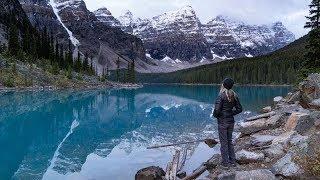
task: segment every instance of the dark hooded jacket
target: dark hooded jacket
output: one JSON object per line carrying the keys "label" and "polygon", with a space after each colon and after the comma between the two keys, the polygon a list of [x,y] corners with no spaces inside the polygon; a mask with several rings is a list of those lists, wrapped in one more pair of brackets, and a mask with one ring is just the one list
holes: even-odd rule
{"label": "dark hooded jacket", "polygon": [[234,116],[242,112],[242,106],[240,102],[238,97],[236,95],[234,98],[231,102],[228,99],[225,93],[220,93],[215,103],[215,107],[214,111],[213,116],[217,118],[219,123],[234,123]]}

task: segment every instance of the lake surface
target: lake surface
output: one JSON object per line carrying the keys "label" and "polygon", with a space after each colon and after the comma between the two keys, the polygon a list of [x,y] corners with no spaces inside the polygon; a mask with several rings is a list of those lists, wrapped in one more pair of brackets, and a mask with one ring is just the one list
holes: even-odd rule
{"label": "lake surface", "polygon": [[[187,147],[175,147],[150,150],[145,149],[151,145],[164,144],[210,137],[217,137],[216,129],[217,125],[215,120],[209,117],[212,111],[212,105],[218,93],[218,86],[147,85],[143,88],[134,90],[98,90],[84,91],[26,92],[4,93],[0,94],[0,179],[46,179],[50,180],[63,179],[73,179],[77,180],[94,179],[126,180],[133,179],[137,170],[152,165],[156,165],[165,168],[173,153],[175,148],[188,148],[188,154],[185,169],[189,173],[219,150],[218,145],[211,150],[202,143],[194,144]],[[244,107],[245,112],[236,117],[237,121],[257,113],[261,107],[271,104],[273,97],[287,94],[291,88],[287,87],[236,87],[237,91]]]}

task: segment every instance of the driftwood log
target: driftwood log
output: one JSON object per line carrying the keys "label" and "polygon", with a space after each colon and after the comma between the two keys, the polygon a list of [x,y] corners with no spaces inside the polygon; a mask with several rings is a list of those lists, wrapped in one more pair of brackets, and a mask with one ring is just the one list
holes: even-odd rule
{"label": "driftwood log", "polygon": [[264,118],[268,118],[275,115],[277,113],[273,111],[268,113],[267,113],[256,116],[251,117],[246,119],[246,121],[252,121]]}
{"label": "driftwood log", "polygon": [[178,168],[180,157],[180,152],[181,151],[177,150],[176,151],[171,162],[169,162],[166,169],[166,173],[165,178],[168,180],[176,180],[177,178],[177,174]]}

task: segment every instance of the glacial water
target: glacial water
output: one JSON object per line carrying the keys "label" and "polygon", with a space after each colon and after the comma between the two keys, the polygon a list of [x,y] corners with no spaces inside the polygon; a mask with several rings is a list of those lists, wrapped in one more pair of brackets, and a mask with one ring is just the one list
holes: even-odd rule
{"label": "glacial water", "polygon": [[[84,180],[90,179],[101,180],[132,180],[137,170],[152,165],[160,166],[165,168],[167,163],[171,158],[175,148],[188,148],[187,162],[184,170],[190,172],[218,151],[219,145],[211,150],[202,143],[193,144],[186,146],[163,148],[151,150],[146,149],[149,145],[165,144],[211,137],[217,137],[216,128],[216,120],[210,118],[213,103],[218,93],[218,86],[147,85],[143,88],[134,90],[94,90],[86,91],[20,92],[0,93],[0,179],[42,179],[55,180],[59,179]],[[290,89],[289,87],[238,87],[236,88],[245,110],[242,114],[236,117],[237,121],[257,113],[261,107],[271,104],[273,97],[286,94]]]}

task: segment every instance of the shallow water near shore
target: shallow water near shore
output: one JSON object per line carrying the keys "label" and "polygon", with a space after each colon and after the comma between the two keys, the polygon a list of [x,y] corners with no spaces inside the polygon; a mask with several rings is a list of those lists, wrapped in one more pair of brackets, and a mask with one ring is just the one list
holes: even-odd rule
{"label": "shallow water near shore", "polygon": [[[216,121],[210,117],[214,100],[218,94],[219,86],[146,85],[142,88],[133,90],[125,89],[117,90],[63,91],[23,92],[10,92],[0,94],[0,179],[98,179],[106,179],[121,180],[134,179],[135,172],[142,168],[153,165],[165,168],[174,151],[173,147],[149,150],[145,149],[152,145],[173,143],[211,137],[217,137],[216,128]],[[272,104],[273,97],[286,95],[291,89],[290,87],[274,87],[243,86],[235,88],[244,107],[244,112],[236,117],[237,121],[257,113],[262,107]],[[218,152],[219,146],[210,149],[202,143],[188,145],[188,154],[185,169],[189,173],[213,155]],[[175,148],[187,148],[181,146]]]}

